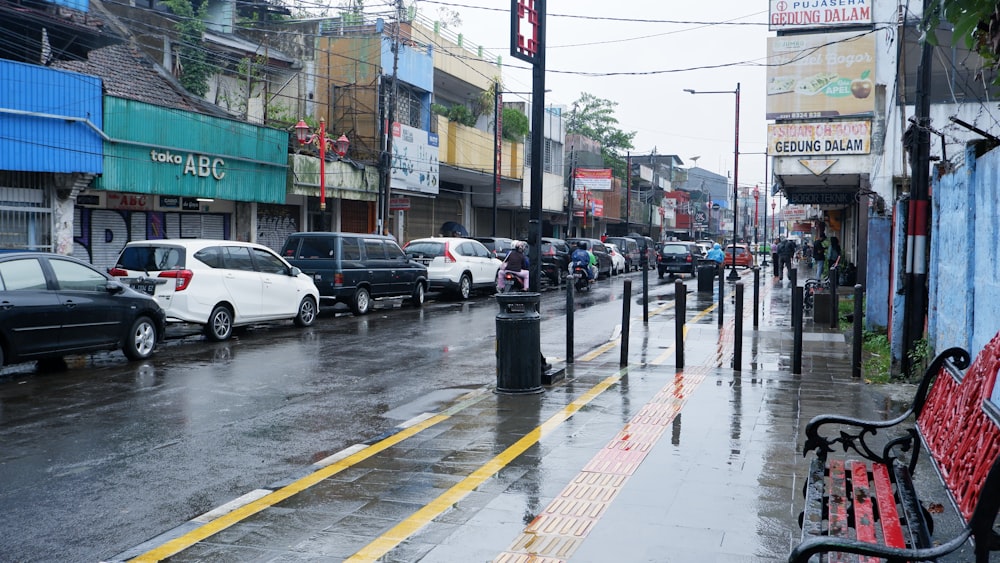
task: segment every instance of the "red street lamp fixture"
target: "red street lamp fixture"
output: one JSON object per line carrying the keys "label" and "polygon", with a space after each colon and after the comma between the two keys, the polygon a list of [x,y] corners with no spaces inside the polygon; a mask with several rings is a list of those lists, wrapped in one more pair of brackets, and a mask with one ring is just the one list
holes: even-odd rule
{"label": "red street lamp fixture", "polygon": [[326,136],[325,125],[325,118],[321,118],[319,130],[316,134],[310,134],[310,129],[304,120],[300,120],[295,126],[297,140],[301,145],[310,144],[319,146],[320,168],[320,211],[325,210],[326,206],[325,179],[325,159],[327,147],[331,148],[338,156],[338,160],[346,155],[350,142],[344,133],[335,141]]}

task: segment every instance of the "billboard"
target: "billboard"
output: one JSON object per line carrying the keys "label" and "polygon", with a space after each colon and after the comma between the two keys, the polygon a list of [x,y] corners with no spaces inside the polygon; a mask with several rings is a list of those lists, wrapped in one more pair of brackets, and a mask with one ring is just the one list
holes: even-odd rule
{"label": "billboard", "polygon": [[393,190],[407,190],[435,195],[439,193],[439,164],[438,155],[439,139],[437,134],[394,122],[393,127],[391,186]]}
{"label": "billboard", "polygon": [[872,78],[875,68],[876,39],[873,33],[860,34],[848,32],[769,37],[767,44],[767,78],[766,119],[808,119],[849,116],[869,116],[874,114],[875,105],[874,86]]}
{"label": "billboard", "polygon": [[871,121],[802,122],[768,124],[768,156],[799,156],[869,154],[871,150]]}
{"label": "billboard", "polygon": [[769,30],[774,31],[802,30],[806,29],[869,25],[873,24],[872,11],[872,0],[770,0],[769,23]]}
{"label": "billboard", "polygon": [[586,169],[578,168],[574,170],[574,188],[577,190],[602,191],[610,191],[612,188],[612,169]]}

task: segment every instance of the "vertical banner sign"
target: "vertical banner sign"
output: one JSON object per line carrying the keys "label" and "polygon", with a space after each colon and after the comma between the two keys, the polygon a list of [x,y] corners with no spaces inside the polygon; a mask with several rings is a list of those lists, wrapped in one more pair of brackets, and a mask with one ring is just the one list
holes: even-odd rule
{"label": "vertical banner sign", "polygon": [[[499,172],[502,168],[502,95],[498,90],[496,97],[497,108],[495,108],[496,117],[495,130],[495,168],[498,172],[495,177],[495,194],[501,194],[501,179],[502,173]],[[494,87],[499,90],[499,83],[495,83]]]}
{"label": "vertical banner sign", "polygon": [[535,0],[511,0],[511,52],[512,56],[533,64],[537,62],[539,51],[539,17]]}

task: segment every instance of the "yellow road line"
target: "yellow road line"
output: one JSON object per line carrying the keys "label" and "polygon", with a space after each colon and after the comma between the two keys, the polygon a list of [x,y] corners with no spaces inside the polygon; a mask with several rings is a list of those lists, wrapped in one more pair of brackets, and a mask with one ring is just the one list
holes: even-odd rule
{"label": "yellow road line", "polygon": [[409,517],[380,536],[346,560],[353,562],[374,561],[383,556],[451,507],[543,438],[548,435],[580,409],[620,380],[624,370],[606,378],[499,454]]}
{"label": "yellow road line", "polygon": [[416,434],[449,418],[445,415],[437,415],[405,429],[345,458],[306,476],[286,486],[230,512],[187,533],[130,560],[134,562],[155,562],[174,555],[215,534],[320,482],[411,437]]}

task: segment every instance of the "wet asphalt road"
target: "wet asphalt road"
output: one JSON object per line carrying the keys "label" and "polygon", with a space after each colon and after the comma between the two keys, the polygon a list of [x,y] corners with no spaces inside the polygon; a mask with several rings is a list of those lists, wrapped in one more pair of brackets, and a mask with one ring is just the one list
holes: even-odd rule
{"label": "wet asphalt road", "polygon": [[[119,352],[69,357],[64,371],[28,363],[0,370],[0,494],[1,558],[12,561],[97,561],[110,557],[251,490],[283,478],[347,446],[379,436],[388,429],[420,413],[438,409],[471,389],[495,383],[494,337],[497,306],[490,296],[478,296],[464,303],[434,295],[422,309],[405,304],[359,317],[327,310],[312,328],[300,330],[287,323],[254,327],[230,342],[214,344],[171,328],[172,336],[149,362],[128,363]],[[641,309],[641,273],[600,281],[592,292],[576,295],[575,350],[577,354],[610,340],[621,317],[623,279],[633,280],[633,314]],[[565,355],[565,293],[551,290],[542,295],[542,352],[557,359]],[[650,303],[673,296],[673,282],[650,273]]]}

